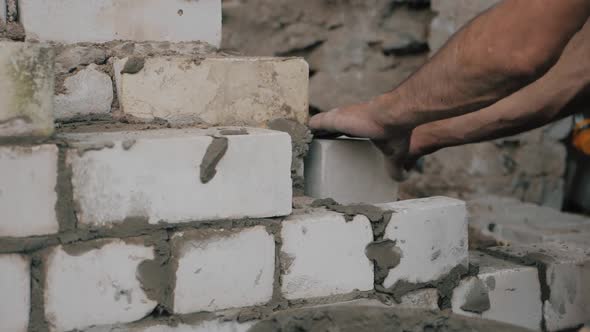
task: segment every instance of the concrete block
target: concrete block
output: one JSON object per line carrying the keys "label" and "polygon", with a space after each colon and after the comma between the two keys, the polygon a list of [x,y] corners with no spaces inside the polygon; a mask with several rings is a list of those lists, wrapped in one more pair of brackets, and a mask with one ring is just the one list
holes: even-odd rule
{"label": "concrete block", "polygon": [[72,169],[72,181],[79,222],[87,225],[102,226],[120,223],[130,217],[141,218],[152,224],[163,222],[173,223],[190,221],[234,218],[283,216],[290,214],[292,193],[290,173],[291,157],[291,146],[289,134],[257,128],[214,128],[206,129],[186,128],[137,131],[67,134],[60,136],[70,142],[71,148],[67,154],[67,163]]}
{"label": "concrete block", "polygon": [[365,291],[373,289],[373,263],[365,256],[365,247],[374,240],[371,225],[367,218],[359,215],[348,223],[340,213],[321,210],[315,210],[308,212],[299,212],[289,217],[283,222],[281,231],[282,245],[280,258],[282,275],[282,292],[287,299],[308,298],[318,297],[349,293],[356,290]]}
{"label": "concrete block", "polygon": [[445,197],[432,197],[432,198],[408,200],[385,204],[378,204],[383,209],[394,211],[385,232],[384,239],[394,241],[401,254],[399,264],[390,270],[388,275],[383,284],[387,288],[394,286],[397,282],[422,283],[436,280],[444,276],[457,266],[461,265],[468,266],[467,215],[466,206],[463,201]]}
{"label": "concrete block", "polygon": [[129,59],[125,58],[114,63],[115,75],[120,105],[124,113],[143,120],[165,119],[175,123],[184,123],[197,122],[212,125],[240,125],[259,126],[264,125],[270,120],[281,118],[289,118],[305,124],[308,117],[308,64],[302,59],[288,58],[211,57],[200,60],[193,57],[155,57],[146,59],[142,69],[134,74],[120,73]]}
{"label": "concrete block", "polygon": [[106,42],[114,40],[155,41],[168,41],[172,42],[197,40],[204,41],[219,47],[221,36],[221,0],[194,1],[174,0],[170,1],[152,0],[131,1],[125,0],[97,0],[89,2],[82,2],[75,0],[46,1],[42,0],[19,0],[19,10],[20,20],[24,26],[27,38],[43,41],[52,41],[68,43],[87,42]]}
{"label": "concrete block", "polygon": [[35,136],[42,137],[51,135],[53,131],[53,95],[54,85],[53,62],[53,54],[49,47],[39,44],[34,44],[14,42],[0,42],[0,137],[23,136]]}
{"label": "concrete block", "polygon": [[0,331],[20,332],[24,332],[28,331],[29,316],[30,308],[30,262],[28,258],[20,255],[10,254],[8,255],[0,255]]}
{"label": "concrete block", "polygon": [[271,299],[273,291],[275,260],[275,245],[273,237],[262,225],[242,230],[193,230],[175,234],[172,239],[173,251],[173,260],[177,260],[176,285],[174,292],[174,312],[182,314],[203,311],[209,311],[265,304]]}
{"label": "concrete block", "polygon": [[305,163],[305,187],[306,195],[316,198],[332,198],[342,204],[357,203],[384,203],[397,201],[398,185],[387,173],[383,155],[369,140],[359,139],[317,139],[312,142]]}
{"label": "concrete block", "polygon": [[0,146],[0,216],[0,237],[19,237],[57,233],[59,228],[55,210],[57,199],[56,187],[58,172],[58,148],[54,145],[47,144],[34,146]]}
{"label": "concrete block", "polygon": [[498,247],[489,249],[497,255],[503,255],[511,258],[540,266],[543,277],[540,282],[547,284],[541,286],[541,290],[546,289],[542,294],[545,325],[548,331],[557,331],[576,327],[588,321],[590,317],[590,274],[590,249],[586,246],[573,244],[553,243],[541,243],[543,244],[517,245],[509,247]]}
{"label": "concrete block", "polygon": [[111,106],[113,99],[113,85],[110,76],[96,69],[96,65],[91,65],[64,80],[64,91],[56,95],[54,104],[55,116],[58,119],[68,119],[76,116],[80,116],[96,114],[109,114],[111,110]]}
{"label": "concrete block", "polygon": [[153,247],[147,247],[142,244],[133,244],[117,240],[101,240],[64,247],[58,246],[47,250],[44,254],[44,263],[46,270],[44,297],[45,317],[52,331],[66,331],[86,328],[94,325],[124,323],[139,320],[153,311],[157,304],[146,296],[137,277],[138,266],[145,260],[154,260]]}
{"label": "concrete block", "polygon": [[460,285],[454,290],[452,300],[452,308],[454,313],[472,317],[476,317],[504,322],[533,330],[540,330],[543,313],[541,298],[541,292],[537,269],[535,267],[519,265],[495,258],[480,252],[470,252],[470,263],[479,266],[479,274],[475,277],[470,277],[461,281]]}

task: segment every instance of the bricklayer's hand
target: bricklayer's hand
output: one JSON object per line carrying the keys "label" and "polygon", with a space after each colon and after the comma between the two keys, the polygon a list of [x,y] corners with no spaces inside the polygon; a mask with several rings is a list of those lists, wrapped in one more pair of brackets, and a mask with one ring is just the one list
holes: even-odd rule
{"label": "bricklayer's hand", "polygon": [[389,173],[395,180],[400,181],[407,179],[407,168],[411,161],[409,155],[410,136],[413,128],[408,126],[396,125],[391,112],[391,103],[387,94],[368,102],[337,109],[315,115],[310,120],[309,125],[313,131],[327,133],[340,133],[348,136],[368,138],[382,151],[386,159],[386,166]]}

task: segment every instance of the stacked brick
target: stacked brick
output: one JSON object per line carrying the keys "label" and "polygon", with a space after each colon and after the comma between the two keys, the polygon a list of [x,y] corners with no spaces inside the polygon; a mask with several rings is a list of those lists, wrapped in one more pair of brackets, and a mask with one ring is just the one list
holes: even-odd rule
{"label": "stacked brick", "polygon": [[[21,0],[18,7],[27,38],[63,42],[107,42],[103,44],[43,44],[8,41],[0,43],[0,219],[0,331],[245,331],[277,310],[348,301],[348,305],[382,305],[432,309],[469,307],[474,280],[485,280],[490,307],[481,309],[481,316],[551,330],[573,326],[586,317],[584,297],[570,297],[571,284],[585,294],[586,260],[583,249],[560,248],[552,260],[522,261],[539,267],[516,267],[524,255],[491,248],[490,254],[507,257],[511,264],[479,263],[480,271],[469,265],[466,203],[445,196],[398,202],[380,196],[378,206],[356,203],[376,199],[368,196],[366,186],[344,205],[328,199],[305,203],[293,199],[292,181],[302,164],[293,161],[304,156],[309,138],[303,123],[307,116],[307,65],[300,59],[246,58],[216,55],[203,57],[203,45],[193,42],[168,43],[161,39],[184,40],[215,38],[218,28],[197,17],[217,17],[219,1],[167,3],[151,0],[134,9],[151,19],[143,34],[126,28],[120,11],[133,11],[133,3],[110,0],[79,8],[76,2]],[[532,314],[526,321],[512,321],[500,314],[509,304],[491,288],[490,276],[496,277],[496,288],[514,284]],[[352,154],[345,148],[326,150],[324,162],[307,165],[320,178],[330,171],[326,159],[350,160]],[[157,28],[172,16],[153,14],[172,8],[176,16],[207,26],[185,30],[185,21],[167,25],[168,31]],[[86,109],[108,113],[110,118],[62,117]],[[49,12],[63,18],[63,26],[43,29]],[[91,20],[71,20],[72,12],[113,23],[101,25]],[[553,273],[572,276],[573,284],[551,279]],[[361,149],[377,158],[368,142],[361,142]],[[118,105],[119,118],[106,106],[110,102]],[[116,37],[136,39],[129,42],[112,42]],[[541,289],[525,286],[527,280]],[[352,167],[344,173],[354,177]],[[551,296],[542,290],[551,287]],[[156,38],[155,42],[136,42]]]}

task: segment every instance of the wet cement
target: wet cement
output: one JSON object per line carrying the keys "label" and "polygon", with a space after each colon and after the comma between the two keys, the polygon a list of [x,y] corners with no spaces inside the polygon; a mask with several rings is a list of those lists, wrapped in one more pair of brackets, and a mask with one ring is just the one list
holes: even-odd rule
{"label": "wet cement", "polygon": [[451,300],[453,291],[459,284],[462,278],[468,275],[474,276],[478,274],[479,267],[470,264],[468,268],[462,265],[458,265],[451,270],[448,274],[436,280],[423,283],[412,283],[404,280],[400,280],[390,287],[386,288],[378,284],[375,286],[377,291],[391,295],[397,303],[401,303],[401,297],[410,292],[425,288],[436,288],[439,293],[439,307],[442,309],[446,309],[451,308]]}
{"label": "wet cement", "polygon": [[343,205],[330,198],[324,199],[316,199],[310,206],[315,208],[320,207],[324,207],[335,212],[342,213],[347,221],[352,221],[355,216],[360,215],[367,217],[371,223],[375,240],[382,240],[384,233],[393,213],[392,211],[388,211],[372,205],[363,203],[357,204]]}
{"label": "wet cement", "polygon": [[389,270],[396,267],[400,262],[403,254],[400,248],[396,246],[396,241],[388,240],[380,240],[372,243],[368,244],[365,250],[365,253],[368,258],[374,262],[375,270],[375,283],[381,285],[389,274]]}
{"label": "wet cement", "polygon": [[267,319],[261,321],[247,331],[252,332],[300,332],[327,331],[350,332],[366,331],[379,332],[457,332],[461,331],[480,332],[494,332],[498,331],[511,332],[523,332],[529,330],[499,322],[456,316],[450,313],[419,310],[398,309],[363,306],[329,306],[325,307],[293,310],[278,313]]}
{"label": "wet cement", "polygon": [[208,147],[200,165],[200,179],[203,184],[207,183],[213,179],[217,172],[216,167],[219,162],[223,157],[227,151],[228,147],[228,139],[225,137],[213,137],[212,141]]}
{"label": "wet cement", "polygon": [[128,59],[120,73],[123,74],[135,74],[142,70],[145,64],[145,59],[142,57],[133,56],[129,58]]}
{"label": "wet cement", "polygon": [[488,290],[484,284],[484,282],[477,278],[476,278],[468,291],[466,295],[465,302],[460,308],[465,311],[480,314],[490,309],[491,308]]}

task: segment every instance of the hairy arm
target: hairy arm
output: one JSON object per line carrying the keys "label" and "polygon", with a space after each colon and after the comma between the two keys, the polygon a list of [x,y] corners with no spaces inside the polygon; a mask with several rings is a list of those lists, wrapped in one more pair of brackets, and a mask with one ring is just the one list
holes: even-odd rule
{"label": "hairy arm", "polygon": [[418,124],[464,114],[487,106],[519,89],[544,74],[558,59],[563,49],[570,39],[584,24],[590,13],[590,1],[584,0],[550,1],[528,0],[506,0],[479,16],[455,35],[432,59],[391,94],[393,113],[403,121]]}
{"label": "hairy arm", "polygon": [[584,107],[590,107],[590,19],[579,32],[571,40],[556,64],[541,78],[520,90],[490,106],[475,112],[456,117],[425,124],[418,127],[413,131],[410,146],[410,156],[417,157],[445,147],[477,142],[511,135],[542,126],[552,121],[579,111]]}

